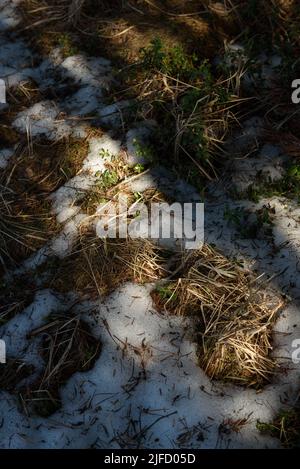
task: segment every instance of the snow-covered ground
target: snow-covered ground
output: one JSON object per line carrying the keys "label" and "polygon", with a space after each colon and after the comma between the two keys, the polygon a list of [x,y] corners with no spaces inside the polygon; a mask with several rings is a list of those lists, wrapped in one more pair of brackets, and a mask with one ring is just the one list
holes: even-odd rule
{"label": "snow-covered ground", "polygon": [[[186,319],[160,314],[155,311],[150,295],[151,285],[141,286],[127,283],[104,300],[88,301],[77,305],[78,312],[92,327],[93,333],[103,343],[102,351],[92,370],[84,373],[76,373],[61,390],[62,408],[49,418],[29,417],[20,411],[16,396],[0,391],[0,448],[117,448],[121,447],[172,448],[182,447],[201,448],[247,447],[254,448],[278,447],[279,441],[260,434],[256,428],[256,420],[270,421],[285,402],[293,403],[299,391],[299,365],[291,363],[292,341],[300,337],[299,299],[300,279],[298,269],[300,246],[300,210],[294,201],[275,197],[262,200],[259,205],[249,201],[232,200],[228,194],[228,187],[245,188],[257,174],[265,172],[272,178],[280,177],[285,156],[279,147],[264,145],[257,157],[231,162],[230,175],[210,186],[205,204],[205,241],[214,244],[226,254],[237,257],[260,274],[266,273],[273,288],[286,294],[289,301],[276,324],[274,336],[274,354],[287,367],[261,392],[211,381],[197,365],[196,347],[191,338],[191,323]],[[103,99],[103,92],[114,80],[112,66],[107,60],[80,56],[62,58],[58,49],[36,67],[32,67],[32,53],[18,35],[9,29],[18,23],[17,1],[0,0],[0,78],[5,78],[8,87],[32,77],[41,89],[50,85],[64,90],[61,102],[43,101],[35,104],[18,115],[13,124],[19,132],[33,136],[42,135],[53,141],[63,135],[87,136],[88,126],[80,116],[92,112],[99,116],[99,121],[114,128],[125,102],[107,106]],[[70,251],[80,227],[92,222],[75,204],[82,191],[91,187],[98,174],[104,170],[104,159],[99,157],[100,150],[106,155],[117,155],[121,150],[126,151],[130,165],[140,161],[132,142],[136,136],[147,137],[149,122],[139,128],[128,131],[126,143],[113,138],[111,133],[89,139],[90,148],[80,172],[51,196],[53,211],[61,225],[61,233],[25,262],[20,271],[29,271],[53,254],[63,257]],[[18,357],[40,369],[42,365],[38,350],[38,341],[27,338],[28,332],[43,325],[51,312],[67,309],[74,298],[72,292],[64,297],[52,291],[44,290],[37,292],[33,303],[0,328],[0,338],[6,341],[8,355]],[[242,207],[253,211],[265,205],[273,209],[273,242],[263,239],[240,239],[236,228],[229,223],[224,214],[227,209]],[[157,187],[164,192],[174,194],[181,202],[199,200],[198,192],[183,181],[174,180],[164,168],[157,167],[128,184],[133,192],[142,192],[151,187]],[[240,135],[239,145],[257,137],[263,124],[257,119],[245,123]],[[0,151],[0,170],[5,168],[16,148],[5,148]],[[239,433],[231,432],[225,421],[247,419]],[[75,92],[65,92],[65,77],[77,88]]]}

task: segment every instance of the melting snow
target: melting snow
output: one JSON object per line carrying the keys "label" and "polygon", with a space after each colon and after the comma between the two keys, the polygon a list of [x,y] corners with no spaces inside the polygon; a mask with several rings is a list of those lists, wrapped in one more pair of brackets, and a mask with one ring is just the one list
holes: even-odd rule
{"label": "melting snow", "polygon": [[[91,446],[116,448],[120,446],[156,448],[180,447],[184,433],[190,431],[183,440],[182,447],[220,448],[225,447],[278,447],[278,440],[259,435],[255,427],[257,418],[268,422],[282,405],[280,398],[284,393],[297,390],[297,370],[290,370],[289,379],[284,376],[279,377],[261,393],[237,387],[217,385],[211,382],[197,365],[195,345],[190,341],[190,322],[179,318],[158,315],[153,309],[148,287],[127,284],[115,292],[104,302],[83,304],[79,309],[83,318],[91,324],[95,335],[101,339],[103,350],[93,369],[85,373],[76,373],[62,390],[62,409],[47,419],[26,417],[17,411],[15,401],[6,393],[2,393],[1,407],[5,413],[0,435],[1,447],[38,448],[86,448]],[[37,343],[33,343],[29,356],[24,336],[30,329],[41,324],[50,310],[60,305],[59,300],[47,292],[41,292],[33,305],[15,318],[6,329],[4,337],[13,335],[18,342],[13,351],[23,353],[24,357],[35,357],[33,350]],[[286,334],[278,335],[276,352],[280,356],[289,356],[291,339],[297,336],[293,323],[298,320],[296,310],[290,307],[277,325],[277,331],[291,334],[287,340]],[[228,436],[220,431],[222,422],[227,419],[248,418],[248,422],[238,434]],[[130,428],[129,421],[136,421],[135,427]]]}
{"label": "melting snow", "polygon": [[[5,448],[41,448],[134,447],[138,444],[143,447],[157,448],[178,447],[277,447],[278,440],[262,436],[255,428],[256,420],[270,421],[281,406],[283,395],[292,398],[298,390],[298,369],[291,365],[287,373],[276,376],[273,383],[260,392],[211,382],[197,364],[195,345],[191,340],[189,320],[158,314],[153,308],[149,292],[150,287],[126,284],[103,301],[78,305],[78,310],[92,326],[93,333],[103,344],[102,352],[93,369],[86,373],[76,373],[62,390],[62,408],[49,418],[27,417],[19,411],[16,398],[5,392],[0,393],[0,403],[3,419],[0,429],[0,447]],[[206,204],[206,241],[215,244],[226,253],[238,257],[261,273],[275,274],[272,284],[286,291],[292,298],[290,305],[285,309],[276,325],[274,355],[290,361],[292,340],[299,337],[300,328],[299,317],[299,209],[291,201],[275,198],[264,200],[258,205],[245,201],[234,201],[227,195],[222,182],[209,188]],[[86,125],[79,117],[92,111],[107,125],[114,126],[127,103],[104,104],[106,91],[113,80],[111,66],[107,60],[74,55],[63,60],[58,49],[34,69],[31,64],[32,54],[20,39],[0,37],[0,76],[5,78],[10,87],[31,76],[42,89],[55,83],[55,73],[67,80],[67,85],[57,85],[62,96],[59,102],[47,100],[35,104],[18,115],[14,123],[15,129],[33,136],[44,135],[55,140],[67,135],[86,137]],[[122,143],[108,135],[91,139],[89,152],[79,173],[52,195],[53,210],[62,226],[61,233],[24,263],[22,273],[27,272],[54,255],[65,256],[70,250],[80,227],[89,221],[76,204],[105,168],[105,161],[120,152]],[[8,355],[20,357],[40,369],[41,365],[37,340],[27,340],[27,333],[44,323],[51,312],[66,307],[70,297],[62,298],[49,291],[39,291],[31,305],[0,328],[0,337],[6,340]],[[239,240],[235,229],[229,226],[224,216],[225,206],[257,209],[265,204],[275,208],[273,232],[275,249],[265,240]],[[274,179],[281,176],[284,157],[277,147],[264,146],[256,157],[236,162],[235,177],[228,183],[239,186],[248,183],[260,170]],[[199,201],[199,195],[194,188],[170,175],[166,169],[159,167],[127,183],[132,192],[142,192],[150,187],[156,187],[180,201]],[[252,118],[228,143],[228,149],[243,153],[257,147],[257,139],[262,134],[263,122],[258,118]],[[147,143],[149,128],[147,123],[140,128],[127,132],[127,153],[130,164],[143,163],[144,159],[134,142]],[[0,29],[17,26],[19,19],[14,6],[19,2],[0,0]],[[238,434],[227,435],[221,431],[223,420],[247,418],[248,422]],[[13,152],[9,148],[0,151],[0,167],[4,168]],[[281,61],[273,56],[269,65],[276,67]],[[69,92],[68,84],[75,84],[77,88]],[[247,173],[247,181],[241,179],[240,173]]]}

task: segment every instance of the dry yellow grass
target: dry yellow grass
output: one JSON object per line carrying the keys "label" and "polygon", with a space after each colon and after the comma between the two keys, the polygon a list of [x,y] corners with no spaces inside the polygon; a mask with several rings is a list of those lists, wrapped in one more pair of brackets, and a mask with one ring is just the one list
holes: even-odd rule
{"label": "dry yellow grass", "polygon": [[30,332],[30,337],[38,336],[43,338],[42,342],[41,353],[45,363],[44,369],[37,379],[20,390],[20,399],[27,414],[34,412],[45,417],[51,414],[60,407],[60,395],[59,388],[77,371],[84,372],[92,368],[95,362],[100,355],[102,346],[100,341],[93,336],[87,323],[83,322],[77,314],[72,309],[64,313],[58,312],[50,316],[47,324]]}
{"label": "dry yellow grass", "polygon": [[276,318],[276,314],[283,304],[282,298],[257,286],[252,275],[228,259],[207,244],[201,250],[184,256],[178,278],[157,289],[153,294],[154,301],[159,308],[167,309],[175,314],[193,317],[195,326],[195,335],[198,345],[198,354],[199,364],[211,378],[221,379],[243,385],[258,387],[269,381],[276,368],[275,362],[271,356],[272,346],[272,331]]}
{"label": "dry yellow grass", "polygon": [[9,268],[10,266],[20,262],[45,243],[49,236],[55,233],[57,229],[56,221],[50,212],[48,201],[41,200],[25,193],[21,194],[17,194],[11,189],[0,184],[0,271]]}
{"label": "dry yellow grass", "polygon": [[65,291],[74,290],[80,293],[81,297],[87,294],[94,296],[104,296],[110,293],[126,281],[131,281],[139,283],[154,282],[167,275],[166,264],[166,257],[167,253],[147,240],[141,239],[99,239],[91,230],[87,233],[82,233],[71,254],[62,261],[54,277],[51,282],[51,287],[55,288],[60,291]]}

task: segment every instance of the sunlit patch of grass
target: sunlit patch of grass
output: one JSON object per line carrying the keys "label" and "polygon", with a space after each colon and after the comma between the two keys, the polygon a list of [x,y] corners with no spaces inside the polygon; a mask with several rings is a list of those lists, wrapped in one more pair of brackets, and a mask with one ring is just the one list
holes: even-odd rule
{"label": "sunlit patch of grass", "polygon": [[119,192],[119,184],[123,186],[121,190],[125,188],[127,181],[134,177],[139,175],[146,171],[146,165],[138,164],[131,166],[127,164],[121,155],[113,156],[115,155],[110,155],[110,160],[105,163],[106,169],[102,172],[96,173],[96,180],[91,189],[87,191],[80,203],[81,209],[89,215],[94,214],[99,205],[107,202],[118,196]]}
{"label": "sunlit patch of grass", "polygon": [[128,281],[139,283],[153,282],[167,275],[167,266],[168,254],[163,250],[146,239],[129,239],[107,238],[103,239],[96,237],[94,233],[90,231],[82,234],[71,254],[61,261],[47,282],[50,287],[63,292],[70,291],[76,291],[79,295],[84,297],[88,295],[93,297],[98,296],[102,297],[112,292],[119,286]]}
{"label": "sunlit patch of grass", "polygon": [[271,356],[272,331],[276,318],[276,313],[284,303],[280,298],[257,287],[255,280],[249,272],[242,269],[235,263],[218,252],[208,245],[204,245],[202,249],[196,252],[185,254],[178,265],[174,279],[164,283],[154,290],[152,294],[155,305],[159,310],[168,311],[174,314],[191,317],[194,322],[194,336],[197,343],[199,366],[212,378],[258,388],[269,382],[276,368],[275,362]]}

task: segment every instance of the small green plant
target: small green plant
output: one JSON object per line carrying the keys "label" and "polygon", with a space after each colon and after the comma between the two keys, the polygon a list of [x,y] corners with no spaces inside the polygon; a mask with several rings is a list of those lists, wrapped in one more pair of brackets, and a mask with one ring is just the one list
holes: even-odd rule
{"label": "small green plant", "polygon": [[252,239],[258,236],[259,232],[265,236],[272,236],[272,230],[271,225],[273,224],[270,215],[269,211],[265,206],[261,209],[254,213],[243,209],[244,208],[239,207],[232,209],[226,207],[224,214],[224,219],[234,226],[238,231],[241,238],[246,239]]}
{"label": "small green plant", "polygon": [[158,286],[156,289],[156,291],[159,295],[162,300],[175,300],[176,298],[176,294],[174,290],[168,285],[164,285],[166,286]]}
{"label": "small green plant", "polygon": [[143,62],[143,66],[147,69],[160,71],[161,72],[172,77],[176,76],[190,79],[195,77],[200,72],[196,65],[198,60],[196,54],[188,55],[181,46],[177,45],[169,48],[165,47],[161,39],[158,37],[151,42],[150,46],[141,50],[141,58]]}
{"label": "small green plant", "polygon": [[113,186],[117,184],[119,180],[118,174],[114,171],[113,170],[111,171],[107,169],[101,174],[101,175],[97,182],[97,185],[100,187],[104,189],[108,189]]}
{"label": "small green plant", "polygon": [[[234,113],[228,110],[235,94],[230,89],[230,80],[226,80],[227,76],[216,77],[212,66],[208,59],[203,59],[197,54],[187,52],[181,45],[168,46],[159,38],[155,38],[148,47],[142,48],[140,54],[141,60],[132,72],[140,85],[140,92],[139,99],[144,102],[149,101],[151,116],[157,121],[158,125],[153,135],[153,140],[164,156],[164,164],[170,164],[191,183],[212,179],[217,174],[214,168],[215,155],[219,152],[228,127],[228,121]],[[152,161],[153,155],[152,148],[146,147],[135,140],[136,154]],[[187,174],[191,174],[190,168],[195,168],[197,173],[196,178],[188,179]]]}
{"label": "small green plant", "polygon": [[238,225],[242,222],[241,221],[243,215],[243,211],[240,207],[233,209],[231,209],[227,206],[224,211],[224,219],[237,225]]}
{"label": "small green plant", "polygon": [[72,56],[78,54],[79,51],[77,47],[74,45],[73,40],[70,34],[68,33],[62,33],[58,36],[57,41],[59,46],[61,47],[62,51],[64,57]]}
{"label": "small green plant", "polygon": [[268,423],[257,421],[256,427],[262,434],[266,434],[279,439],[284,447],[289,448],[300,448],[300,410],[297,406],[297,408],[286,410],[281,410],[272,423]]}
{"label": "small green plant", "polygon": [[138,201],[143,199],[143,194],[140,192],[134,192],[133,195],[135,201]]}
{"label": "small green plant", "polygon": [[112,158],[112,156],[110,152],[108,152],[110,151],[102,148],[99,153],[99,156],[102,158]]}
{"label": "small green plant", "polygon": [[204,60],[201,62],[196,54],[190,54],[186,53],[182,46],[165,47],[160,38],[156,38],[151,42],[150,46],[141,50],[141,57],[143,66],[146,71],[159,72],[170,78],[178,79],[185,82],[188,85],[193,86],[202,85],[197,88],[192,88],[190,90],[191,94],[187,101],[192,97],[199,99],[199,97],[205,95],[206,92],[210,90],[214,84],[214,80],[208,60]]}
{"label": "small green plant", "polygon": [[145,169],[144,165],[140,164],[136,164],[133,168],[133,171],[137,174],[139,174],[145,171]]}
{"label": "small green plant", "polygon": [[[140,142],[138,139],[134,138],[132,142],[135,150],[136,156],[137,156],[146,160],[150,162],[153,160],[153,149],[150,145],[146,145]],[[138,164],[137,164],[136,166],[143,166]]]}
{"label": "small green plant", "polygon": [[292,164],[287,171],[287,177],[289,177],[293,180],[295,181],[299,181],[300,183],[300,165],[298,165]]}
{"label": "small green plant", "polygon": [[265,180],[251,184],[248,188],[244,193],[240,194],[240,198],[244,198],[246,197],[253,201],[257,203],[261,197],[265,197],[282,196],[289,198],[296,198],[300,201],[300,165],[293,164],[288,167],[285,174],[282,178],[275,181]]}
{"label": "small green plant", "polygon": [[247,199],[256,203],[258,203],[261,198],[269,198],[274,196],[300,199],[300,165],[291,164],[293,165],[288,166],[283,177],[274,181],[267,178],[261,178],[249,185],[247,189],[243,191],[231,190],[230,193],[231,197],[236,200]]}

